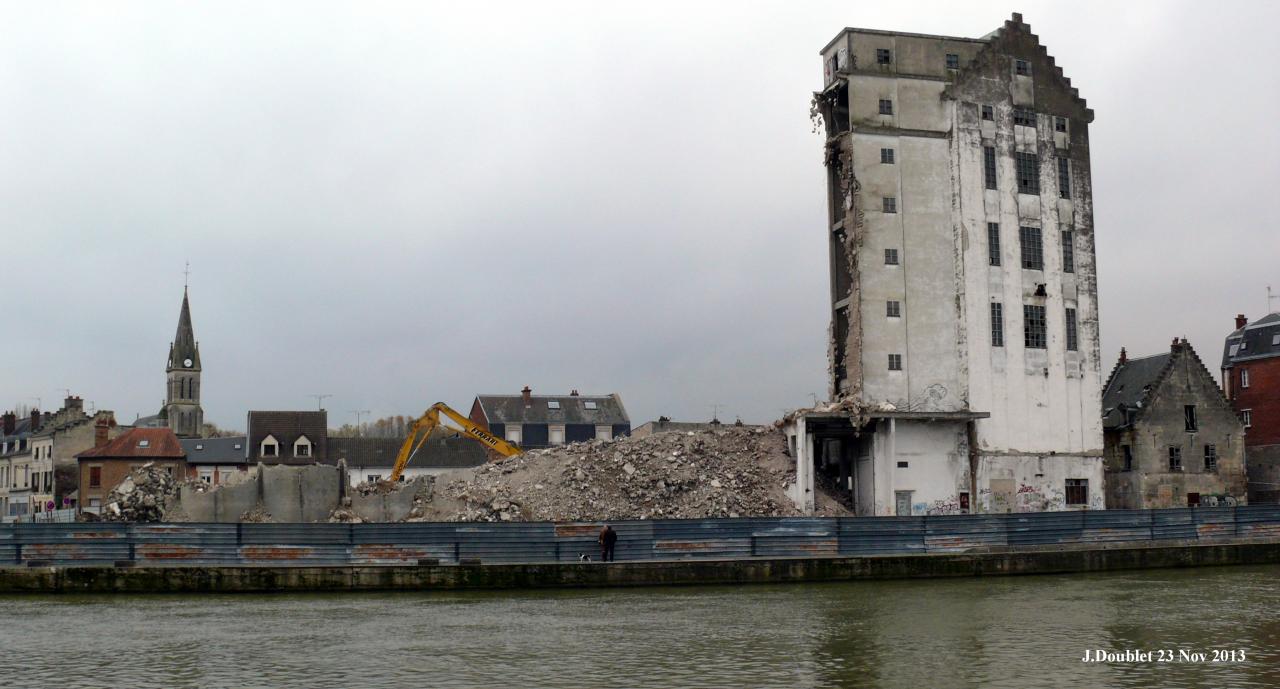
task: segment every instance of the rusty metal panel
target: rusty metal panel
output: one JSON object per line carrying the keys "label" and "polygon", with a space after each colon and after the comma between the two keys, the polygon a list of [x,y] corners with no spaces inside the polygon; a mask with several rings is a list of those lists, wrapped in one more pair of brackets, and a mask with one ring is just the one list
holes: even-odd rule
{"label": "rusty metal panel", "polygon": [[1228,507],[1210,508],[1193,510],[1194,518],[1198,539],[1208,541],[1232,538],[1236,537],[1236,521],[1235,508]]}
{"label": "rusty metal panel", "polygon": [[240,527],[239,556],[247,564],[276,564],[293,563],[304,565],[348,564],[351,559],[351,543],[352,525],[337,523],[292,523],[270,524],[249,523],[236,525]]}
{"label": "rusty metal panel", "polygon": [[1150,510],[1105,510],[1084,512],[1084,526],[1080,542],[1104,543],[1109,542],[1143,541],[1151,538],[1152,516]]}
{"label": "rusty metal panel", "polygon": [[1197,532],[1193,508],[1177,508],[1152,510],[1152,538],[1157,540],[1168,539],[1193,539],[1197,537]]}
{"label": "rusty metal panel", "polygon": [[925,552],[925,517],[843,517],[837,519],[839,539],[839,555],[862,555]]}
{"label": "rusty metal panel", "polygon": [[1235,507],[1237,536],[1247,538],[1275,538],[1280,537],[1280,505],[1251,505]]}
{"label": "rusty metal panel", "polygon": [[126,524],[28,523],[13,525],[15,546],[20,550],[17,562],[48,561],[54,564],[101,564],[130,559],[131,553]]}
{"label": "rusty metal panel", "polygon": [[0,524],[0,565],[12,565],[17,563],[17,548],[14,533],[14,524]]}
{"label": "rusty metal panel", "polygon": [[1001,547],[1007,545],[1007,523],[1003,515],[941,515],[925,517],[924,545],[927,552],[961,552],[977,548]]}
{"label": "rusty metal panel", "polygon": [[1047,545],[1065,543],[1077,543],[1083,541],[1085,511],[1065,511],[1061,512],[1026,513],[1010,513],[1005,515],[1007,526],[1008,545]]}
{"label": "rusty metal panel", "polygon": [[150,524],[138,523],[129,525],[129,537],[134,549],[134,560],[142,564],[231,564],[239,562],[237,542],[238,524],[206,524],[200,523],[166,524]]}

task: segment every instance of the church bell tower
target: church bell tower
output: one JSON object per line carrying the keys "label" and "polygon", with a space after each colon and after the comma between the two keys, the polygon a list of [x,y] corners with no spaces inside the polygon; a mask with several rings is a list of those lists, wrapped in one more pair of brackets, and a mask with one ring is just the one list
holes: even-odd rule
{"label": "church bell tower", "polygon": [[200,394],[201,366],[198,346],[192,327],[187,291],[185,287],[175,339],[171,344],[166,368],[167,380],[167,392],[164,413],[168,425],[179,438],[197,438],[201,436],[203,425],[203,411],[200,405]]}

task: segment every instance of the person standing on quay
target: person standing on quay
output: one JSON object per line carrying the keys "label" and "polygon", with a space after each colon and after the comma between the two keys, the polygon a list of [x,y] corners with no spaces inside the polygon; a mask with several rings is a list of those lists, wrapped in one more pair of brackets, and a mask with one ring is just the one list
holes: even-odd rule
{"label": "person standing on quay", "polygon": [[601,530],[598,539],[601,550],[601,557],[602,561],[607,562],[614,560],[614,551],[618,533],[606,524]]}

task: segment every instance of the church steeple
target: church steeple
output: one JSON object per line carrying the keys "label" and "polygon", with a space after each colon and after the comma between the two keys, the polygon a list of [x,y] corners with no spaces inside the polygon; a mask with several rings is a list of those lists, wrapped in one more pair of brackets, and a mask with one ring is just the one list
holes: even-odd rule
{"label": "church steeple", "polygon": [[166,403],[162,414],[167,420],[168,426],[180,437],[200,437],[203,427],[203,413],[200,403],[200,392],[201,366],[198,343],[195,338],[191,318],[188,291],[185,287],[175,338],[171,344],[166,368],[167,384]]}

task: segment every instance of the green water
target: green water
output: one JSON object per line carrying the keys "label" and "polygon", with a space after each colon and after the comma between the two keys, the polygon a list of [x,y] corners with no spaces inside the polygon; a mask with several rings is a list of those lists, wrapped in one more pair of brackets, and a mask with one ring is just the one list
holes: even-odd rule
{"label": "green water", "polygon": [[[0,685],[8,687],[789,687],[1280,687],[1280,565],[1077,575],[834,584],[443,594],[409,593],[282,595],[0,597]],[[1245,661],[1081,663],[1086,649],[1160,651],[1243,651]]]}

